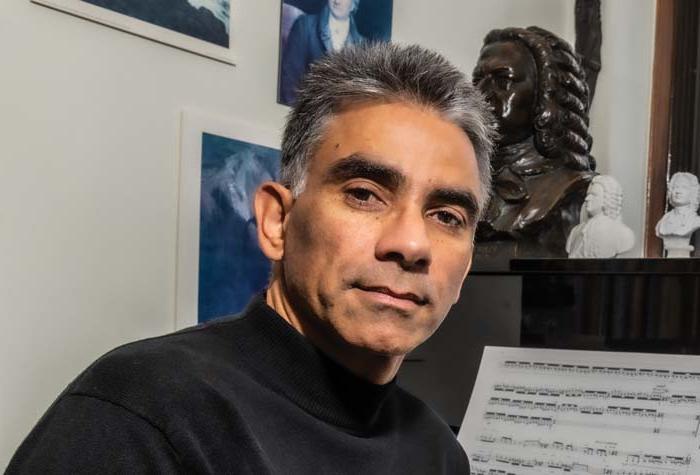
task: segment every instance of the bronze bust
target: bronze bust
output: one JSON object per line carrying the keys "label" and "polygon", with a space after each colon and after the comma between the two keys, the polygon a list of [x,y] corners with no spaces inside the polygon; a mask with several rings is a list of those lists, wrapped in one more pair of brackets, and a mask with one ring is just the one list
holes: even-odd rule
{"label": "bronze bust", "polygon": [[588,127],[589,92],[581,62],[568,43],[550,32],[537,27],[492,30],[486,37],[473,73],[473,81],[486,95],[498,120],[500,137],[493,163],[493,179],[494,189],[490,205],[478,229],[477,238],[481,243],[477,248],[482,257],[507,254],[507,257],[566,257],[565,245],[569,232],[579,221],[579,214],[590,181],[594,175],[595,163],[589,152],[592,142]]}

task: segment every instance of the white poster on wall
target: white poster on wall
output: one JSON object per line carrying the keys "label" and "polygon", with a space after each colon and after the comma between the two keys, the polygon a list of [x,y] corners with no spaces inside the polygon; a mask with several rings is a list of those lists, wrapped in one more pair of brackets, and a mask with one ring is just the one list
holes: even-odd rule
{"label": "white poster on wall", "polygon": [[237,43],[235,39],[235,29],[232,25],[235,0],[30,0],[35,3],[40,4],[124,31],[230,64],[235,64],[234,47]]}

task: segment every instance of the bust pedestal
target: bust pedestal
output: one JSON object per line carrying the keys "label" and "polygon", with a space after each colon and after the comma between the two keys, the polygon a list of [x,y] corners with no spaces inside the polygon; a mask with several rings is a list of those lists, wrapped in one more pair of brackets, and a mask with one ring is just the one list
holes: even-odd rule
{"label": "bust pedestal", "polygon": [[664,245],[664,249],[666,252],[666,257],[671,258],[690,258],[690,253],[694,250],[694,246],[690,245],[690,235],[686,236],[665,236],[663,239]]}

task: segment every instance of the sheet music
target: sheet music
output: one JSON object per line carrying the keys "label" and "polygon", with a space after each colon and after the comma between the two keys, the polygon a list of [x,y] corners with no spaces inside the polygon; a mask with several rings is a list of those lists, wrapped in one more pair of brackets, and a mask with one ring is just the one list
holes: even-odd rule
{"label": "sheet music", "polygon": [[470,402],[458,438],[469,456],[473,475],[589,474],[606,475],[700,475],[700,356],[486,347]]}

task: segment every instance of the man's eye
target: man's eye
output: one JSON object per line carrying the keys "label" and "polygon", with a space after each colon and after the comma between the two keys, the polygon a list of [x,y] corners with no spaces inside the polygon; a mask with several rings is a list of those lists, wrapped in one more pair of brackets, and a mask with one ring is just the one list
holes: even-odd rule
{"label": "man's eye", "polygon": [[461,216],[460,216],[455,213],[443,210],[441,210],[434,213],[435,218],[442,223],[454,227],[460,227],[464,226],[464,221]]}
{"label": "man's eye", "polygon": [[376,201],[377,199],[376,195],[370,190],[365,188],[352,188],[346,190],[346,194],[351,198],[357,201],[361,202],[365,202]]}

